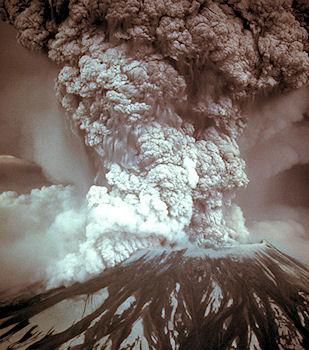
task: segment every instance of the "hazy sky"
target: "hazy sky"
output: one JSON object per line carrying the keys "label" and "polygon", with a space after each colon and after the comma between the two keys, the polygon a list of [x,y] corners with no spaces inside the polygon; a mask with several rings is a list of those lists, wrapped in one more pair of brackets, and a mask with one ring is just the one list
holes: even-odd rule
{"label": "hazy sky", "polygon": [[74,183],[81,187],[88,185],[92,178],[92,171],[85,152],[83,142],[75,136],[70,129],[70,125],[66,122],[64,112],[60,109],[54,90],[54,84],[59,68],[50,62],[46,56],[38,52],[32,52],[20,46],[17,42],[14,29],[9,25],[0,23],[0,73],[1,77],[0,84],[1,93],[0,98],[0,120],[1,126],[0,135],[1,139],[0,146],[0,154],[8,154],[27,159],[40,165],[51,182]]}

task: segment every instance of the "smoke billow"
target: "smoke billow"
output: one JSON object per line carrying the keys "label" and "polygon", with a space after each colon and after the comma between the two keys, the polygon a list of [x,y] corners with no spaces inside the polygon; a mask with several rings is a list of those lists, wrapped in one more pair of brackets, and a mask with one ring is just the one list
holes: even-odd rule
{"label": "smoke billow", "polygon": [[[32,69],[32,55],[21,52],[21,61],[31,61],[22,72],[11,72],[17,84],[5,86],[6,92],[14,94],[14,102],[3,109],[5,125],[1,151],[34,161],[41,166],[48,180],[59,185],[35,190],[26,196],[3,192],[1,199],[6,246],[6,276],[14,262],[8,257],[18,255],[20,260],[35,262],[24,266],[29,275],[32,268],[51,286],[84,279],[120,262],[138,249],[161,246],[188,245],[207,247],[219,247],[237,244],[249,238],[242,211],[234,201],[236,193],[248,183],[243,156],[247,162],[247,171],[252,183],[239,201],[250,218],[266,209],[266,183],[293,166],[309,162],[306,152],[308,126],[304,118],[306,89],[299,90],[283,98],[267,97],[272,94],[285,93],[307,84],[309,63],[307,49],[307,34],[298,2],[282,1],[252,3],[228,1],[154,3],[150,1],[123,2],[37,1],[28,3],[4,1],[2,12],[4,19],[15,25],[19,42],[27,48],[46,51],[54,66],[39,57]],[[303,212],[285,208],[275,214],[254,224],[248,221],[249,230],[257,237],[262,237],[261,231],[274,229],[286,236],[293,230],[296,237],[303,237],[302,224],[296,225]],[[31,248],[45,243],[48,248],[32,259]],[[58,107],[52,94],[52,85],[57,73],[55,91],[62,108]],[[21,225],[14,226],[14,220],[20,211]],[[16,135],[17,143],[13,146],[8,135]],[[263,109],[256,106],[255,100],[262,101]],[[282,213],[288,222],[279,222]],[[9,36],[8,29],[3,27],[4,36]],[[12,114],[12,123],[8,121],[7,113]],[[35,96],[32,104],[26,96]]]}
{"label": "smoke billow", "polygon": [[13,192],[5,192],[0,195],[0,213],[1,235],[0,259],[1,265],[1,288],[7,290],[25,286],[29,283],[33,283],[46,278],[49,270],[53,269],[59,259],[63,256],[78,248],[77,243],[82,234],[85,223],[85,216],[80,206],[79,196],[72,187],[63,187],[59,185],[32,190],[30,194],[18,195]]}

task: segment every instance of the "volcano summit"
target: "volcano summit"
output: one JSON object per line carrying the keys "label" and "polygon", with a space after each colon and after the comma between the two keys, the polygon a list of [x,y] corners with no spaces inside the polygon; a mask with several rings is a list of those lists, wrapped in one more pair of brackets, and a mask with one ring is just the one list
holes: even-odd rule
{"label": "volcano summit", "polygon": [[0,310],[3,318],[1,340],[12,349],[109,349],[113,350],[134,349],[166,350],[171,349],[221,350],[230,349],[285,349],[307,349],[309,344],[308,330],[309,322],[308,308],[309,298],[309,274],[308,269],[265,242],[257,244],[217,250],[211,249],[198,249],[141,251],[126,261],[106,271],[101,275],[82,284],[75,284],[67,288],[59,288],[34,296],[20,297],[12,304],[3,305]]}

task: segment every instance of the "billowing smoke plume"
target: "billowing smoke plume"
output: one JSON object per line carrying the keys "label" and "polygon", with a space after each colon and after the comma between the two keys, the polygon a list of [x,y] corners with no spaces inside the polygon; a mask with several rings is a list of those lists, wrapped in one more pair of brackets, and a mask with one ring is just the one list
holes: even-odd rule
{"label": "billowing smoke plume", "polygon": [[[44,189],[21,198],[11,194],[3,194],[3,209],[18,212],[25,201],[30,203],[29,210],[51,191],[63,209],[44,208],[49,221],[45,228],[33,231],[35,236],[39,231],[48,232],[47,237],[53,236],[54,229],[65,232],[59,239],[74,241],[71,247],[63,249],[47,272],[50,284],[84,279],[124,259],[137,249],[162,245],[189,244],[203,246],[231,245],[245,240],[248,234],[240,208],[232,202],[237,190],[245,186],[248,182],[238,144],[238,139],[246,123],[246,114],[255,121],[255,113],[245,113],[254,100],[266,95],[298,88],[307,83],[309,63],[305,19],[301,14],[303,2],[278,0],[271,3],[267,0],[255,2],[213,1],[37,1],[27,3],[20,1],[3,1],[2,13],[4,18],[15,26],[19,42],[28,48],[47,50],[49,58],[60,66],[56,86],[56,93],[73,129],[77,129],[84,140],[96,168],[96,177],[84,200],[67,215],[66,193],[75,204],[72,188],[55,187]],[[86,181],[74,181],[75,166],[58,175],[56,169],[62,169],[66,159],[45,157],[50,151],[56,155],[69,146],[56,134],[49,137],[41,130],[61,130],[60,124],[47,112],[43,124],[35,118],[33,144],[39,155],[34,157],[52,180],[77,183]],[[262,156],[267,139],[277,137],[277,131],[292,123],[288,117],[280,121],[270,118],[270,126],[258,140],[266,139],[259,147],[256,141],[244,142],[247,151],[255,145]],[[298,140],[305,134],[303,127],[294,126],[291,130],[295,154],[287,155],[290,166],[306,160]],[[75,227],[66,231],[67,224],[76,214],[79,218]],[[281,171],[282,164],[271,164],[270,174]],[[52,144],[55,136],[59,141],[58,146]],[[282,135],[283,144],[290,135]]]}

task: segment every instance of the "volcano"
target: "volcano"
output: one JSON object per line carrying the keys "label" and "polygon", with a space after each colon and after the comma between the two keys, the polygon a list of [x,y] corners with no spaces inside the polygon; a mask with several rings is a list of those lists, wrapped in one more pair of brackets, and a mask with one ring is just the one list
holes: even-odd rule
{"label": "volcano", "polygon": [[[197,0],[134,0],[130,1],[74,0],[0,0],[0,18],[16,29],[12,33],[1,25],[4,46],[0,48],[1,75],[0,152],[0,239],[0,347],[4,349],[83,349],[142,350],[309,349],[308,268],[266,242],[254,243],[268,237],[277,246],[294,254],[297,247],[305,264],[308,242],[308,202],[305,196],[309,141],[308,110],[309,56],[307,16],[308,7],[304,0]],[[10,43],[9,36],[38,55],[26,53]],[[242,199],[236,196],[249,185]],[[302,166],[295,173],[293,166]]]}
{"label": "volcano", "polygon": [[217,249],[206,249],[190,248],[175,250],[144,250],[134,254],[124,262],[83,283],[77,283],[69,287],[62,287],[41,293],[33,290],[22,293],[3,302],[1,308],[1,349],[157,349],[195,349],[212,350],[235,349],[309,349],[309,317],[308,313],[309,291],[309,275],[307,267],[286,255],[265,241],[259,244],[246,245]]}

